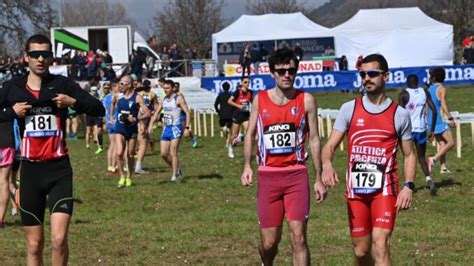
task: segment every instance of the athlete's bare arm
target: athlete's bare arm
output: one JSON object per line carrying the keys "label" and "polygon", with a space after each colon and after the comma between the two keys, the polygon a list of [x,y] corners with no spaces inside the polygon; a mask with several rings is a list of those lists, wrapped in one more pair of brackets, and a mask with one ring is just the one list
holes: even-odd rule
{"label": "athlete's bare arm", "polygon": [[403,90],[399,93],[398,102],[398,103],[401,107],[405,108],[405,107],[409,100],[409,95],[408,93],[405,89]]}
{"label": "athlete's bare arm", "polygon": [[253,172],[251,166],[251,161],[253,144],[255,137],[257,120],[258,110],[258,95],[254,97],[252,104],[250,115],[247,132],[245,135],[244,146],[244,160],[243,171],[241,177],[241,184],[244,186],[252,186],[252,178]]}
{"label": "athlete's bare arm", "polygon": [[143,97],[139,95],[137,95],[136,100],[136,102],[140,107],[142,111],[141,113],[140,111],[137,117],[137,120],[142,120],[150,117],[150,111],[144,101]]}
{"label": "athlete's bare arm", "polygon": [[339,183],[339,179],[336,172],[333,167],[332,163],[334,154],[337,148],[340,144],[342,140],[343,141],[345,133],[333,129],[327,141],[322,150],[322,181],[325,186],[330,186],[332,187]]}
{"label": "athlete's bare arm", "polygon": [[309,143],[311,151],[316,177],[314,188],[316,195],[317,202],[322,202],[326,197],[326,188],[323,184],[321,180],[321,147],[319,133],[318,129],[317,108],[317,104],[315,99],[310,93],[305,93],[304,98],[305,112],[308,119],[309,139]]}
{"label": "athlete's bare arm", "polygon": [[[413,141],[408,140],[406,141],[401,141],[401,145],[400,145],[402,152],[404,156],[404,172],[405,182],[414,182],[415,178],[416,170],[416,160],[417,160],[413,145]],[[404,186],[400,192],[397,197],[396,207],[398,213],[402,209],[408,209],[411,205],[412,199],[412,195],[413,191],[407,187]]]}
{"label": "athlete's bare arm", "polygon": [[[449,111],[446,101],[446,88],[442,85],[438,88],[437,93],[437,97],[438,95],[441,102],[441,108],[448,118],[450,118],[452,117]],[[454,120],[448,120],[449,125],[454,128],[455,124]]]}
{"label": "athlete's bare arm", "polygon": [[427,100],[427,104],[430,109],[431,109],[432,113],[431,129],[430,130],[431,134],[433,134],[435,129],[436,124],[437,112],[436,108],[431,98],[431,94],[425,90],[424,89]]}
{"label": "athlete's bare arm", "polygon": [[110,114],[110,124],[113,125],[114,125],[116,121],[115,120],[114,114],[115,110],[115,107],[117,103],[118,99],[118,94],[114,93],[113,97],[112,98],[112,103],[111,103],[109,112]]}
{"label": "athlete's bare arm", "polygon": [[186,114],[186,118],[185,127],[189,127],[191,120],[191,114],[188,106],[185,100],[182,96],[178,96],[177,101],[177,105],[181,107],[182,111]]}
{"label": "athlete's bare arm", "polygon": [[238,104],[235,102],[234,101],[234,96],[230,96],[228,100],[228,104],[238,109],[242,109],[243,107],[243,105]]}

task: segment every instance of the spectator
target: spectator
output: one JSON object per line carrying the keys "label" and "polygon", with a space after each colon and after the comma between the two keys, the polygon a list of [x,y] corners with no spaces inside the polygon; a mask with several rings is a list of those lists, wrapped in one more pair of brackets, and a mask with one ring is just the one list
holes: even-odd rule
{"label": "spectator", "polygon": [[356,70],[360,70],[361,68],[363,57],[363,55],[360,55],[357,60],[355,66]]}
{"label": "spectator", "polygon": [[108,64],[112,64],[113,63],[113,59],[112,57],[107,50],[104,50],[102,54],[102,59],[104,63],[108,65]]}
{"label": "spectator", "polygon": [[339,70],[342,71],[347,71],[348,69],[348,61],[345,55],[342,55],[339,61]]}
{"label": "spectator", "polygon": [[260,57],[260,48],[255,42],[252,46],[251,53],[251,58],[254,70],[254,72],[257,76],[259,73],[259,66],[261,58]]}
{"label": "spectator", "polygon": [[146,56],[144,52],[140,50],[136,51],[131,63],[131,74],[135,75],[138,79],[141,79],[143,72],[143,64],[144,64],[146,60]]}
{"label": "spectator", "polygon": [[193,53],[190,48],[186,48],[185,53],[184,52],[183,59],[187,60],[185,62],[185,74],[188,76],[192,76],[192,67]]}
{"label": "spectator", "polygon": [[300,47],[300,43],[296,43],[295,48],[294,46],[293,50],[298,60],[301,61],[303,60],[303,56],[304,52],[301,46]]}
{"label": "spectator", "polygon": [[464,48],[463,53],[463,63],[466,64],[473,64],[474,62],[474,41],[472,41]]}
{"label": "spectator", "polygon": [[251,73],[250,71],[251,57],[250,45],[248,44],[246,44],[244,49],[242,51],[239,58],[239,64],[241,65],[242,69],[242,79],[245,75],[246,68],[249,77]]}

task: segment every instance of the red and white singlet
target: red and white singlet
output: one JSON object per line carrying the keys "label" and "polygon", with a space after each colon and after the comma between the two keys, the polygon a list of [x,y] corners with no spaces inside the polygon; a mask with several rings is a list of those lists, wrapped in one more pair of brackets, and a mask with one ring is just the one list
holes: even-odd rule
{"label": "red and white singlet", "polygon": [[307,133],[307,125],[304,102],[304,92],[298,90],[294,98],[284,105],[277,105],[272,102],[267,91],[259,92],[258,101],[257,133],[258,135],[258,157],[257,159],[259,166],[282,167],[305,163],[305,153],[304,146]]}
{"label": "red and white singlet", "polygon": [[349,199],[382,191],[384,195],[397,195],[398,191],[398,179],[397,171],[398,167],[397,158],[398,142],[399,138],[395,126],[394,118],[398,105],[392,102],[388,108],[379,114],[375,114],[367,112],[362,103],[362,98],[358,97],[355,101],[355,107],[347,135],[348,143],[348,167],[346,177],[346,195]]}

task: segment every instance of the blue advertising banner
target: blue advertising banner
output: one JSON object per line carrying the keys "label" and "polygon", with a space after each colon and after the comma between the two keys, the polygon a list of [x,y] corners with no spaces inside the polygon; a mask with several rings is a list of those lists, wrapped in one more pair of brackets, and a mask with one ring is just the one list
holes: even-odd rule
{"label": "blue advertising banner", "polygon": [[[361,79],[357,71],[339,71],[335,72],[315,72],[298,74],[294,84],[295,88],[310,92],[325,91],[350,90],[360,88],[362,84]],[[390,74],[390,78],[386,84],[387,88],[397,88],[406,86],[406,77],[411,74],[417,75],[421,86],[429,79],[429,69],[434,67],[412,67],[410,68],[394,68],[389,70]],[[446,74],[445,84],[448,85],[474,84],[474,65],[458,65],[456,66],[445,66]],[[222,84],[228,82],[231,86],[230,90],[234,91],[241,82],[240,77],[217,77],[213,78],[201,78],[201,87],[212,92],[218,93],[222,91]],[[250,88],[254,91],[269,89],[275,87],[274,79],[269,75],[254,75],[250,77]]]}

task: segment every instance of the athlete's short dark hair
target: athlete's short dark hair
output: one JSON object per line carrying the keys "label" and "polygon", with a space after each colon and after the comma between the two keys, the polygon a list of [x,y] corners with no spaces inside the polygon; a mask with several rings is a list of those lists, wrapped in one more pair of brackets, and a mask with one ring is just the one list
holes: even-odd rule
{"label": "athlete's short dark hair", "polygon": [[225,92],[229,91],[230,87],[230,86],[229,82],[223,82],[222,87]]}
{"label": "athlete's short dark hair", "polygon": [[180,83],[178,82],[174,82],[175,86],[176,87],[180,87]]}
{"label": "athlete's short dark hair", "polygon": [[418,83],[419,81],[417,75],[413,74],[409,74],[411,75],[408,75],[407,80],[407,87],[410,88],[416,88],[420,85]]}
{"label": "athlete's short dark hair", "polygon": [[293,50],[289,49],[288,47],[284,47],[276,50],[269,55],[268,62],[270,70],[270,72],[274,73],[275,69],[275,65],[288,64],[292,61],[294,61],[295,65],[295,66],[298,70],[299,61],[295,54]]}
{"label": "athlete's short dark hair", "polygon": [[27,42],[26,40],[25,51],[28,52],[30,48],[30,44],[34,43],[39,44],[49,44],[49,51],[52,51],[52,44],[49,38],[46,36],[42,34],[36,34],[28,38]]}
{"label": "athlete's short dark hair", "polygon": [[159,80],[159,82],[164,82],[167,80],[165,78],[161,77]]}
{"label": "athlete's short dark hair", "polygon": [[388,72],[388,64],[385,58],[380,54],[371,54],[367,56],[362,60],[362,64],[373,62],[378,62],[379,64],[380,70],[385,71],[383,72]]}
{"label": "athlete's short dark hair", "polygon": [[165,81],[165,84],[170,85],[173,89],[175,86],[175,82],[173,80],[169,80],[169,79]]}
{"label": "athlete's short dark hair", "polygon": [[434,81],[435,82],[439,83],[444,82],[444,81],[446,77],[446,73],[443,67],[437,67],[433,69],[433,73]]}

